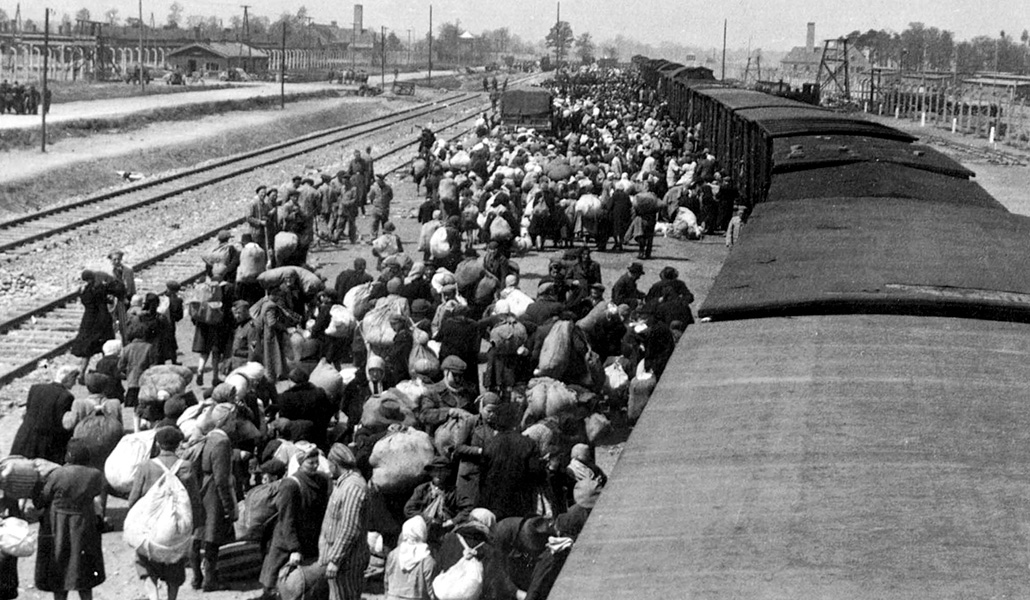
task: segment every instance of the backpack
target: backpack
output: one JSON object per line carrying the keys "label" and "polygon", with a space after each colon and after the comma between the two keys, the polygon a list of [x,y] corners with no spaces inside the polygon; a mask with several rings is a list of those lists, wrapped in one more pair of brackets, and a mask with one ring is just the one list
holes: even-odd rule
{"label": "backpack", "polygon": [[439,600],[478,600],[482,592],[484,579],[484,569],[482,563],[477,556],[477,550],[483,545],[483,541],[471,549],[460,534],[456,535],[463,548],[463,555],[461,559],[445,571],[439,574],[432,582],[433,590]]}
{"label": "backpack", "polygon": [[175,474],[185,461],[179,458],[170,470],[160,460],[152,459],[164,472],[158,480],[129,511],[124,522],[123,540],[142,556],[159,563],[172,564],[180,561],[185,557],[192,546],[193,522],[192,506],[186,488]]}
{"label": "backpack", "polygon": [[539,362],[539,370],[541,375],[552,377],[557,379],[561,378],[569,364],[572,351],[572,321],[558,321],[552,327],[545,338],[541,348]]}
{"label": "backpack", "polygon": [[244,497],[242,510],[236,524],[237,539],[260,541],[268,527],[272,525],[278,516],[276,502],[276,497],[281,481],[277,481],[259,485],[247,491]]}
{"label": "backpack", "polygon": [[0,460],[0,490],[6,498],[19,499],[31,498],[41,478],[37,469],[32,460],[21,456],[12,455]]}
{"label": "backpack", "polygon": [[105,462],[104,471],[108,484],[115,490],[116,494],[126,495],[130,492],[137,473],[141,465],[150,458],[157,430],[147,430],[141,432],[125,435],[120,440]]}
{"label": "backpack", "polygon": [[514,319],[506,319],[498,324],[490,331],[489,340],[494,346],[496,353],[500,355],[514,355],[521,346],[525,345],[528,337],[525,326]]}
{"label": "backpack", "polygon": [[192,298],[189,302],[189,315],[193,321],[206,324],[217,324],[223,321],[224,314],[222,289],[219,284],[207,281],[199,284],[195,287]]}

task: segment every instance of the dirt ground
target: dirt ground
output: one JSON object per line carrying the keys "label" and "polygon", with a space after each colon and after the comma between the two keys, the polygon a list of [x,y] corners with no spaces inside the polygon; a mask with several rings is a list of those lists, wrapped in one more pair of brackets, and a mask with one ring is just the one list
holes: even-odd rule
{"label": "dirt ground", "polygon": [[[282,114],[230,114],[213,118],[199,126],[186,128],[174,124],[122,135],[114,134],[97,137],[91,142],[85,142],[76,150],[47,156],[43,167],[37,154],[6,155],[4,162],[20,172],[50,173],[82,164],[84,154],[98,152],[108,161],[130,161],[142,153],[156,151],[174,137],[180,150],[194,144],[202,146],[218,137],[259,135],[262,130],[273,126]],[[714,237],[697,242],[660,238],[655,242],[655,258],[645,264],[646,273],[639,286],[645,290],[657,280],[658,271],[665,265],[675,266],[696,297],[695,309],[702,304],[716,274],[727,254],[722,238]],[[132,565],[132,555],[118,531],[103,535],[107,581],[94,590],[96,600],[126,600],[144,597]],[[1026,167],[994,167],[990,165],[970,165],[978,174],[978,182],[1015,212],[1030,215],[1030,201],[1027,197],[1028,172]],[[392,211],[404,244],[414,245],[418,233],[418,224],[410,215],[420,201],[411,182],[404,182],[396,186],[396,200]],[[357,257],[371,255],[367,245],[320,247],[313,252],[313,259],[323,265],[322,270],[331,281]],[[555,251],[549,249],[517,259],[524,274],[522,288],[532,294],[538,280],[545,273],[548,260]],[[594,258],[601,264],[604,282],[609,288],[635,258],[632,252],[620,254],[594,252]],[[261,593],[255,584],[228,591],[204,594],[188,589],[182,590],[182,599],[237,600],[256,598]],[[33,585],[34,557],[19,560],[20,597],[31,600],[41,599],[50,595],[37,591]],[[17,408],[0,419],[0,448],[8,449],[24,410]],[[610,472],[622,447],[617,437],[601,449],[597,459]],[[178,325],[179,348],[190,348],[193,332],[188,319]],[[109,514],[117,526],[124,515],[124,501],[112,500]],[[188,352],[179,358],[184,364],[193,365],[196,357]],[[360,230],[367,234],[370,225],[369,218],[360,218]],[[313,113],[325,109],[316,102],[310,108]],[[73,392],[78,396],[87,393],[78,386]],[[365,598],[381,598],[381,595],[365,594]],[[59,365],[69,359],[65,358],[53,361]],[[5,183],[0,178],[0,192]]]}

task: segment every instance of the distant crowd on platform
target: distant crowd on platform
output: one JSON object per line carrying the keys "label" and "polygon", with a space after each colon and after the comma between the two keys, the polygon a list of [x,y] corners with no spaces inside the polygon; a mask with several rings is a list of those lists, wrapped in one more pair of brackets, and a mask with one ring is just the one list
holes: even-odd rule
{"label": "distant crowd on platform", "polygon": [[49,88],[42,94],[32,83],[28,87],[17,81],[10,83],[5,79],[0,84],[0,114],[8,113],[21,115],[38,114],[41,107],[45,113],[48,113],[52,99],[52,92]]}
{"label": "distant crowd on platform", "polygon": [[[665,266],[649,290],[637,287],[655,251],[656,230],[689,238],[738,229],[743,207],[694,128],[665,119],[662,107],[641,102],[636,77],[614,73],[588,86],[572,75],[555,82],[558,134],[497,126],[489,113],[478,119],[474,138],[448,142],[425,128],[411,174],[421,197],[418,239],[402,240],[392,220],[393,188],[376,168],[371,149],[355,150],[334,173],[302,173],[283,185],[258,187],[239,244],[227,230],[203,256],[206,277],[185,294],[173,280],[160,292],[137,293],[134,273],[117,250],[109,255],[110,269],[84,271],[80,299],[86,310],[72,352],[82,365],[58,370],[52,383],[33,386],[11,454],[30,459],[41,475],[36,487],[19,495],[0,477],[9,515],[21,515],[28,500],[42,511],[34,584],[61,600],[73,589],[85,598],[106,578],[100,541],[108,492],[130,499],[124,534],[137,550],[136,569],[150,600],[158,600],[162,584],[170,600],[185,583],[209,592],[241,579],[260,582],[265,597],[355,599],[380,585],[387,598],[545,599],[608,480],[593,454],[613,429],[638,419],[684,330],[693,322],[693,295],[674,267]],[[368,243],[368,253],[329,282],[308,264],[312,247]],[[591,251],[623,251],[632,245],[638,254],[608,286]],[[175,330],[185,317],[193,321],[196,367],[180,366]],[[554,252],[545,275],[526,273],[519,259],[549,242]],[[17,596],[16,557],[0,556],[0,599]],[[122,425],[122,406],[133,408],[134,423]],[[78,380],[90,394],[78,399],[70,391]]]}

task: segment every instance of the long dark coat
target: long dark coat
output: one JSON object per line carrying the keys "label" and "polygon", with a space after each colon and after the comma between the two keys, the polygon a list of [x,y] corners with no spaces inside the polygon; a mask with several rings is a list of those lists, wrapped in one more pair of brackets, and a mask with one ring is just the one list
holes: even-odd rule
{"label": "long dark coat", "polygon": [[537,489],[544,484],[545,475],[543,462],[535,442],[515,431],[507,431],[487,440],[484,446],[481,467],[479,498],[476,505],[490,509],[499,520],[511,516],[526,516],[535,512]]}
{"label": "long dark coat", "polygon": [[632,220],[632,203],[628,194],[622,190],[617,189],[612,192],[610,200],[609,216],[610,218],[612,233],[616,240],[621,240],[625,234]]}
{"label": "long dark coat", "polygon": [[195,537],[201,541],[221,545],[234,540],[233,524],[230,517],[235,511],[235,503],[231,479],[232,469],[232,447],[228,436],[218,428],[208,434],[199,460],[202,502],[204,509],[204,520],[196,525]]}
{"label": "long dark coat", "polygon": [[60,464],[64,463],[67,445],[73,433],[63,428],[62,419],[64,414],[70,410],[74,398],[70,391],[58,383],[51,382],[31,386],[28,395],[25,415],[12,445],[11,454],[23,456],[27,458],[42,458]]}
{"label": "long dark coat", "polygon": [[84,311],[78,333],[72,344],[71,353],[80,358],[90,357],[100,352],[105,342],[114,338],[113,329],[113,320],[107,306],[107,288],[105,284],[94,281],[84,286],[80,294],[80,300],[84,307]]}
{"label": "long dark coat", "polygon": [[329,497],[329,480],[321,474],[309,475],[299,471],[283,480],[276,496],[277,512],[278,516],[269,548],[262,567],[260,582],[267,588],[275,588],[279,571],[288,561],[291,552],[300,552],[304,560],[318,558],[318,540]]}
{"label": "long dark coat", "polygon": [[49,476],[40,498],[46,508],[40,527],[36,562],[35,581],[37,589],[49,592],[92,589],[106,580],[100,532],[93,507],[94,498],[102,492],[106,484],[103,473],[96,469],[79,465],[67,465],[54,470]]}

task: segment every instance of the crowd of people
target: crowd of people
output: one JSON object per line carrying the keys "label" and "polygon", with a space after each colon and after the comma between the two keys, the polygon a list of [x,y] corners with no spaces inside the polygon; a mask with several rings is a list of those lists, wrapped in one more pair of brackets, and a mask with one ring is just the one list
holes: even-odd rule
{"label": "crowd of people", "polygon": [[[108,525],[92,503],[120,490],[134,507],[173,477],[182,484],[183,523],[192,524],[188,548],[173,552],[151,540],[137,550],[136,569],[150,600],[158,600],[161,581],[172,600],[186,581],[205,591],[221,589],[227,578],[249,571],[269,598],[291,595],[295,578],[334,600],[359,598],[368,581],[381,579],[387,599],[435,598],[440,591],[473,590],[483,600],[546,597],[607,481],[593,448],[615,422],[638,417],[685,328],[693,322],[693,296],[674,267],[665,266],[650,289],[640,289],[658,222],[674,223],[689,211],[701,233],[729,229],[737,199],[709,153],[696,142],[698,132],[665,119],[662,107],[641,102],[633,76],[613,74],[587,86],[568,76],[557,86],[558,134],[501,128],[485,114],[472,141],[446,142],[425,129],[413,174],[420,195],[418,240],[402,241],[391,219],[392,188],[375,169],[371,149],[355,150],[345,167],[331,174],[303,173],[280,187],[258,187],[239,245],[226,230],[204,258],[207,278],[183,298],[175,281],[160,293],[136,293],[133,273],[114,250],[110,269],[84,272],[80,299],[86,310],[72,351],[83,363],[58,370],[52,383],[34,386],[11,454],[46,461],[53,467],[31,499],[43,511],[34,583],[60,600],[74,589],[85,599],[106,576],[99,535]],[[369,244],[368,253],[328,282],[307,265],[314,244],[337,245]],[[111,472],[124,470],[122,406],[134,408],[131,432],[153,449],[132,464],[130,483],[117,490]],[[637,256],[615,282],[605,282],[591,251],[607,251],[636,245]],[[556,249],[544,276],[525,277],[520,258],[551,240]],[[193,323],[196,369],[179,366],[176,327],[187,316]],[[10,589],[10,556],[0,557],[0,597]],[[78,381],[90,394],[76,399],[70,391]],[[7,502],[11,516],[25,505]],[[256,569],[240,568],[249,555]]]}
{"label": "crowd of people", "polygon": [[38,91],[34,84],[27,86],[17,81],[10,83],[5,79],[0,84],[0,114],[8,113],[21,115],[32,114],[39,114],[40,106],[48,114],[52,96],[51,89],[46,89],[45,94]]}

